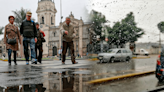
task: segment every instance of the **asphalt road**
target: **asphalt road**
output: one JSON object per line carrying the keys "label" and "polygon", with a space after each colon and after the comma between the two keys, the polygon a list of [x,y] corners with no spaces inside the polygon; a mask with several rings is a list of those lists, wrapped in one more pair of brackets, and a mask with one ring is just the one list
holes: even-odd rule
{"label": "asphalt road", "polygon": [[[151,56],[150,58],[142,59],[134,59],[129,62],[121,62],[117,61],[119,62],[109,63],[103,63],[99,64],[99,62],[98,64],[96,63],[92,65],[92,70],[91,70],[93,75],[95,75],[95,77],[92,77],[92,80],[96,79],[109,77],[118,75],[123,74],[137,72],[147,71],[151,71],[155,70],[156,64],[156,62],[157,56],[155,55]],[[97,62],[99,61],[95,61]]]}
{"label": "asphalt road", "polygon": [[150,74],[152,75],[142,76],[131,78],[120,80],[117,81],[104,84],[95,85],[90,88],[93,89],[89,92],[152,92],[150,91],[154,92],[157,92],[156,90],[161,90],[159,91],[158,92],[164,92],[164,82],[160,82],[162,83],[158,82],[158,81],[155,76],[154,74]]}
{"label": "asphalt road", "polygon": [[[72,65],[70,60],[66,60],[66,65],[62,65],[60,61],[44,61],[43,64],[31,65],[25,65],[25,61],[19,61],[17,66],[13,65],[9,67],[7,62],[0,61],[0,92],[6,92],[3,90],[8,90],[8,92],[23,92],[21,91],[28,92],[42,91],[45,92],[140,92],[144,91],[143,92],[159,88],[156,86],[158,82],[154,75],[145,76],[129,79],[122,80],[111,82],[107,84],[93,85],[89,85],[85,83],[89,81],[96,79],[103,78],[120,75],[121,74],[131,73],[135,71],[141,71],[146,69],[150,70],[155,69],[156,60],[156,56],[152,56],[151,58],[145,59],[136,59],[129,62],[120,62],[108,63],[98,64],[94,61],[80,60],[76,60],[80,63],[73,65]],[[130,90],[133,89],[135,90]]]}

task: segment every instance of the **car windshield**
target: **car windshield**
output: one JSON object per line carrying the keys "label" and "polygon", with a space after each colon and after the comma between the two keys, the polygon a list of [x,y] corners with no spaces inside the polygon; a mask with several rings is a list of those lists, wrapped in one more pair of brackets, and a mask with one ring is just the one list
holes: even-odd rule
{"label": "car windshield", "polygon": [[108,53],[116,53],[116,50],[109,50]]}

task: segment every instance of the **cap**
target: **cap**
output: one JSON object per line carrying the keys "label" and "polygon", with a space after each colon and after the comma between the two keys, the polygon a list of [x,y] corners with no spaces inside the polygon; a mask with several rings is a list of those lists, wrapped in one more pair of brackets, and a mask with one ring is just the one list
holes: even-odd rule
{"label": "cap", "polygon": [[26,14],[26,15],[31,16],[32,14],[29,10]]}
{"label": "cap", "polygon": [[39,25],[38,21],[37,23],[36,21],[35,25]]}

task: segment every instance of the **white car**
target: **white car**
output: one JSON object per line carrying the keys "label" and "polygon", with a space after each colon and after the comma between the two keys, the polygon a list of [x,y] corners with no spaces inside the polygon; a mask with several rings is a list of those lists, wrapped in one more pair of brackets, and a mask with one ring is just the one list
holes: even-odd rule
{"label": "white car", "polygon": [[99,53],[97,58],[100,60],[100,63],[105,62],[113,62],[117,60],[122,61],[130,61],[132,57],[132,53],[130,49],[122,48],[119,48],[115,49],[111,49],[106,53]]}

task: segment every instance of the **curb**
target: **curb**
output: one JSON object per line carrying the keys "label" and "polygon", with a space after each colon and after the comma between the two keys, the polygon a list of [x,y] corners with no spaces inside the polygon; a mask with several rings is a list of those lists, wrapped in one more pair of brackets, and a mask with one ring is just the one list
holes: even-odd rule
{"label": "curb", "polygon": [[[146,59],[151,57],[134,57],[131,59]],[[87,59],[90,61],[97,61],[99,59],[95,58],[91,58],[93,59]]]}
{"label": "curb", "polygon": [[123,75],[117,76],[106,78],[99,79],[93,80],[88,82],[88,84],[96,84],[106,82],[120,79],[127,78],[131,77],[138,76],[146,74],[151,74],[155,72],[156,71],[149,71],[145,72],[135,73]]}

